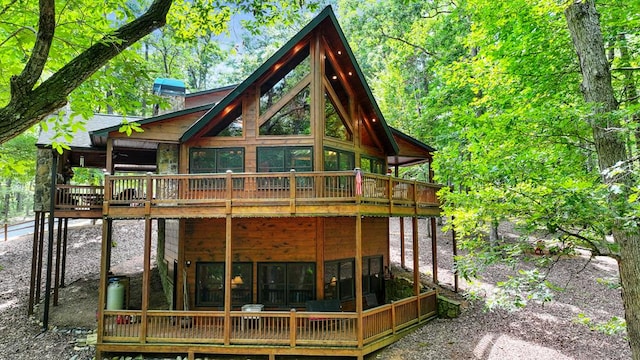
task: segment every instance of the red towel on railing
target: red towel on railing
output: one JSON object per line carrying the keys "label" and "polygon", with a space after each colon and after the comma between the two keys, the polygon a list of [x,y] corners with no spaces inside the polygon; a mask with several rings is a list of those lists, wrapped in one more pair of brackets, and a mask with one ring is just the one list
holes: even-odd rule
{"label": "red towel on railing", "polygon": [[355,172],[355,187],[356,195],[362,195],[362,175],[360,169],[356,169]]}

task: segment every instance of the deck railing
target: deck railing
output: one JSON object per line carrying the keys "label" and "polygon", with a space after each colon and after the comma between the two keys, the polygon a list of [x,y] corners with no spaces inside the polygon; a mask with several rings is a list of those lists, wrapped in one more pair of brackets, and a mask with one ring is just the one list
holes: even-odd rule
{"label": "deck railing", "polygon": [[188,205],[223,203],[228,200],[237,203],[252,203],[295,202],[300,204],[322,202],[356,202],[392,204],[396,206],[438,206],[439,202],[436,193],[441,187],[440,185],[420,182],[381,175],[350,171],[330,172],[297,172],[293,171],[286,173],[246,173],[206,174],[122,176],[106,176],[105,199],[113,206],[123,205],[136,206],[147,202],[152,206]]}
{"label": "deck railing", "polygon": [[[236,345],[243,344],[285,346],[289,347],[304,346],[325,346],[358,347],[358,313],[351,312],[261,311],[257,312],[237,311],[230,311],[230,327],[225,329],[225,311],[164,311],[150,310],[146,312],[146,322],[143,323],[143,312],[138,310],[105,310],[104,314],[102,343],[111,343],[215,344],[222,345]],[[363,312],[363,343],[367,344],[395,333],[436,313],[436,290],[370,309]]]}
{"label": "deck railing", "polygon": [[56,209],[67,210],[84,210],[101,209],[104,198],[104,188],[100,186],[72,185],[60,184],[56,186],[56,193],[55,202]]}

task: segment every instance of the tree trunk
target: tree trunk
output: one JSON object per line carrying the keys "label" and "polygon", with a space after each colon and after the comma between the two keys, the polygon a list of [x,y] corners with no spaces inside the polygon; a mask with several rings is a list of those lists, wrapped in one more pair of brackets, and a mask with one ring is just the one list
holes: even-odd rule
{"label": "tree trunk", "polygon": [[[625,148],[624,137],[617,130],[620,122],[612,112],[618,108],[618,104],[614,96],[609,65],[606,58],[598,14],[593,0],[587,0],[572,3],[565,11],[568,26],[579,61],[582,75],[581,87],[585,101],[594,107],[588,119],[593,130],[593,135],[603,182],[608,185],[618,184],[620,190],[610,192],[608,205],[614,217],[612,232],[615,241],[620,247],[620,256],[618,261],[628,335],[633,359],[640,360],[640,234],[624,224],[622,220],[627,212],[626,201],[632,179],[628,170],[630,166]],[[622,174],[614,177],[605,175],[607,171],[622,164],[625,170]]]}
{"label": "tree trunk", "polygon": [[493,247],[497,246],[499,239],[499,233],[498,229],[499,225],[499,221],[493,218],[490,225],[489,242],[491,247]]}

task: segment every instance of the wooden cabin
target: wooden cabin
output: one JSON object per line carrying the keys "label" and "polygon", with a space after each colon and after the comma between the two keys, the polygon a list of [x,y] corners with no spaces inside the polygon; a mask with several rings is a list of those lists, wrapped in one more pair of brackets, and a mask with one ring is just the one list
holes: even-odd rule
{"label": "wooden cabin", "polygon": [[[172,353],[192,359],[214,354],[264,355],[273,358],[286,355],[362,357],[391,343],[422,322],[436,316],[436,290],[419,287],[418,243],[425,235],[418,232],[418,220],[427,218],[434,230],[436,218],[440,213],[437,184],[399,178],[387,170],[431,161],[433,148],[387,125],[330,7],[325,9],[240,85],[193,94],[170,93],[175,110],[144,119],[136,119],[145,132],[128,135],[119,132],[116,117],[95,115],[99,124],[88,130],[86,144],[74,147],[57,163],[58,172],[64,163],[107,168],[104,188],[57,184],[54,218],[94,217],[103,219],[101,283],[99,300],[97,358],[106,353]],[[145,219],[145,244],[141,309],[108,308],[112,228],[114,219]],[[412,218],[414,295],[391,303],[385,293],[389,264],[389,219],[393,217]],[[165,290],[172,306],[168,309],[149,308],[152,222],[157,221],[160,272],[167,284]],[[141,175],[118,175],[124,171],[145,170]],[[430,239],[435,247],[435,230]],[[40,144],[46,154],[46,140]]]}

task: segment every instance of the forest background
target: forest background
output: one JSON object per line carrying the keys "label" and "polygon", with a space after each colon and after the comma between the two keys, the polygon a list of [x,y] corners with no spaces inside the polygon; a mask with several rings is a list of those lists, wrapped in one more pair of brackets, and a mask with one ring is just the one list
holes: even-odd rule
{"label": "forest background", "polygon": [[[296,1],[273,3],[258,1],[173,1],[166,24],[121,52],[71,92],[65,110],[0,145],[0,211],[3,221],[30,216],[35,165],[35,140],[40,127],[55,129],[59,135],[58,150],[65,150],[65,141],[95,112],[145,116],[151,113],[151,104],[161,101],[150,93],[154,78],[165,77],[184,80],[190,92],[237,84],[261,64],[325,5],[333,5],[345,34],[389,124],[438,149],[433,164],[437,182],[449,185],[441,194],[446,214],[461,240],[458,244],[463,254],[455,259],[458,274],[468,279],[481,275],[483,268],[497,262],[512,263],[531,247],[529,234],[547,239],[538,245],[550,249],[557,256],[541,258],[537,268],[501,284],[488,305],[518,308],[530,301],[548,301],[560,287],[547,281],[544,272],[557,260],[581,247],[595,256],[610,256],[620,261],[626,256],[625,246],[637,246],[640,187],[638,183],[640,116],[638,73],[640,65],[640,3],[616,0],[583,2],[598,11],[599,33],[589,34],[602,44],[606,70],[596,71],[595,79],[608,78],[611,89],[611,107],[600,106],[589,93],[584,53],[579,53],[577,31],[572,25],[573,1],[546,0],[538,1],[441,0],[425,1],[334,0],[311,5]],[[152,1],[94,1],[72,0],[57,2],[55,36],[42,77],[46,79],[105,34],[143,13]],[[0,105],[11,103],[11,76],[20,73],[31,57],[40,11],[34,1],[4,0],[0,6]],[[497,230],[502,221],[515,222],[522,235],[521,241],[503,241]],[[101,183],[100,170],[75,169],[74,183]],[[640,308],[637,284],[626,284],[625,306]],[[605,144],[615,144],[624,153],[606,164]],[[401,176],[427,180],[426,166],[408,171]],[[635,357],[640,357],[637,337],[629,333]],[[64,111],[75,115],[73,123],[62,121]],[[135,122],[123,124],[123,131],[137,131]]]}

